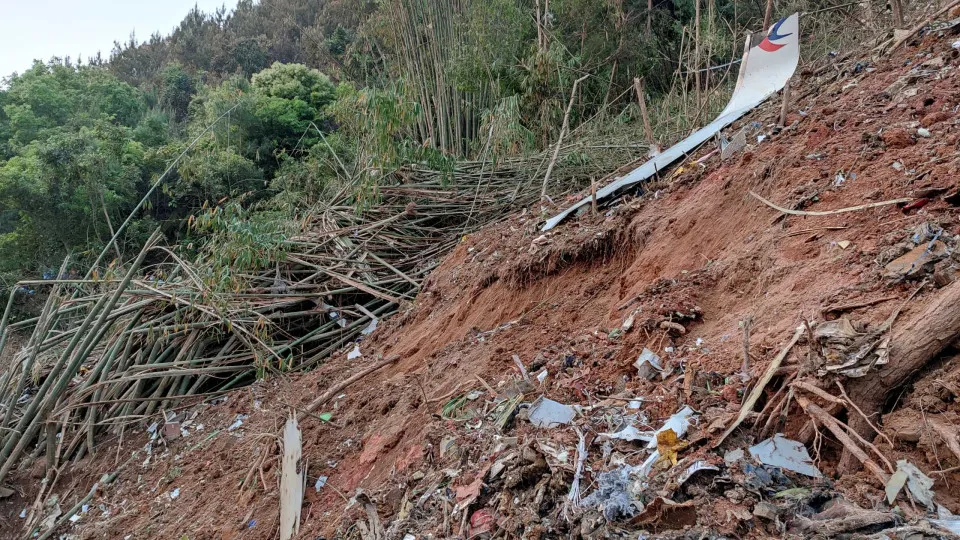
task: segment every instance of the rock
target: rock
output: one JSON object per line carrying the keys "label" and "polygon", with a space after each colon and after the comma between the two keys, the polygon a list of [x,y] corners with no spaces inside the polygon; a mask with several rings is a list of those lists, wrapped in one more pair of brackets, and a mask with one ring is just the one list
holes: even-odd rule
{"label": "rock", "polygon": [[889,148],[894,149],[904,148],[915,144],[915,141],[909,132],[903,128],[893,128],[886,130],[881,134],[881,138],[886,146]]}
{"label": "rock", "polygon": [[936,239],[932,244],[924,243],[912,249],[907,253],[887,264],[884,269],[883,274],[884,277],[900,279],[906,277],[917,276],[927,271],[929,264],[941,259],[947,255],[947,246],[942,242]]}
{"label": "rock", "polygon": [[883,94],[892,97],[900,94],[911,83],[909,77],[902,77],[897,80],[884,89]]}
{"label": "rock", "polygon": [[753,510],[753,515],[761,519],[769,521],[775,521],[779,514],[779,508],[775,505],[769,502],[761,501],[756,504]]}
{"label": "rock", "polygon": [[923,62],[920,66],[930,69],[939,69],[945,66],[945,60],[943,56],[937,56]]}

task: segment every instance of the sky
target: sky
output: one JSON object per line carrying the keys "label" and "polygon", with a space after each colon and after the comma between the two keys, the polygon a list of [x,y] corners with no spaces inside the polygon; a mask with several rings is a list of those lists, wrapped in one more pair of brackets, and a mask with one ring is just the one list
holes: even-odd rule
{"label": "sky", "polygon": [[194,5],[209,13],[224,5],[230,10],[237,5],[237,0],[0,0],[0,80],[14,72],[22,73],[32,65],[34,59],[45,61],[54,56],[86,59],[100,51],[105,59],[109,57],[114,41],[126,42],[134,30],[140,43],[157,31],[164,35],[170,34]]}

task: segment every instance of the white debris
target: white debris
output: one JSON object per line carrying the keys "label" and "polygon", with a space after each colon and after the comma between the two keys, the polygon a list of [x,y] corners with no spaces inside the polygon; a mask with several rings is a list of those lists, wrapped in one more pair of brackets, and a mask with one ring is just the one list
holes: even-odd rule
{"label": "white debris", "polygon": [[931,132],[927,129],[922,127],[917,129],[917,135],[923,138],[929,138],[932,136]]}
{"label": "white debris", "polygon": [[170,492],[169,495],[170,499],[175,499],[179,497],[180,493],[180,488],[176,488]]}
{"label": "white debris", "polygon": [[531,423],[538,427],[545,428],[550,428],[568,424],[572,421],[576,414],[575,410],[571,406],[560,403],[541,396],[531,406],[529,412],[529,419]]}
{"label": "white debris", "polygon": [[355,344],[354,348],[348,353],[347,358],[348,360],[352,360],[361,357],[362,355],[358,344]]}
{"label": "white debris", "polygon": [[617,432],[609,433],[601,433],[600,436],[605,438],[629,441],[640,441],[647,442],[650,440],[652,432],[638,430],[634,425],[630,425],[625,428]]}
{"label": "white debris", "polygon": [[329,477],[325,476],[321,476],[319,477],[318,477],[315,483],[315,489],[318,493],[320,491],[322,487],[324,487]]}
{"label": "white debris", "polygon": [[684,408],[670,417],[660,428],[653,432],[648,448],[657,448],[656,435],[669,429],[672,429],[678,438],[684,437],[690,425],[692,416],[696,413],[688,406],[684,406]]}
{"label": "white debris", "polygon": [[651,380],[658,374],[665,379],[666,374],[661,362],[660,357],[645,347],[634,364],[638,371],[638,376]]}
{"label": "white debris", "polygon": [[737,448],[727,451],[724,455],[724,461],[727,466],[731,466],[740,461],[744,459],[745,453],[742,448]]}
{"label": "white debris", "polygon": [[379,319],[374,317],[371,321],[361,332],[362,335],[368,335],[374,332],[377,328]]}
{"label": "white debris", "polygon": [[642,477],[646,477],[651,470],[653,465],[660,457],[659,451],[657,448],[657,434],[668,430],[673,430],[678,439],[683,437],[686,433],[690,425],[692,416],[696,413],[688,406],[684,406],[684,408],[670,417],[661,427],[652,433],[647,448],[653,450],[648,458],[639,468],[639,473]]}
{"label": "white debris", "polygon": [[938,519],[931,519],[930,522],[941,528],[954,534],[955,535],[960,535],[960,519],[952,519],[948,520]]}
{"label": "white debris", "polygon": [[911,463],[905,460],[897,460],[897,472],[901,471],[906,474],[906,485],[910,492],[916,500],[931,509],[935,508],[934,507],[933,499],[934,495],[932,488],[934,481]]}
{"label": "white debris", "polygon": [[635,314],[631,314],[621,325],[621,332],[625,333],[629,332],[632,328],[634,324],[635,318]]}
{"label": "white debris", "polygon": [[697,472],[704,470],[719,471],[718,467],[711,465],[707,462],[702,460],[699,460],[694,462],[676,478],[678,485],[682,485]]}
{"label": "white debris", "polygon": [[235,419],[235,420],[227,429],[227,431],[233,431],[237,429],[243,425],[245,419],[247,419],[249,415],[242,414],[238,414]]}
{"label": "white debris", "polygon": [[785,438],[782,434],[777,434],[772,438],[765,440],[749,448],[750,455],[761,464],[777,467],[815,478],[822,475],[813,463],[805,447],[802,443]]}

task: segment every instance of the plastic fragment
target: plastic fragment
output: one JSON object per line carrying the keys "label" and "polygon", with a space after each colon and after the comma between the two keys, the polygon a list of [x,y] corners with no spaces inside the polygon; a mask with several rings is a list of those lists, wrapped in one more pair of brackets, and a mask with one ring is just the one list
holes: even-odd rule
{"label": "plastic fragment", "polygon": [[648,443],[647,448],[654,450],[640,467],[639,474],[644,477],[648,476],[654,464],[659,461],[661,456],[658,447],[657,435],[670,429],[679,438],[685,435],[690,424],[690,419],[695,412],[688,405],[673,415],[657,430],[653,434],[654,437]]}
{"label": "plastic fragment", "polygon": [[943,529],[952,533],[956,535],[960,535],[960,519],[942,520],[944,519],[931,519],[930,522]]}
{"label": "plastic fragment", "polygon": [[362,355],[358,344],[355,344],[354,348],[348,353],[347,358],[348,360],[352,360],[361,357]]}
{"label": "plastic fragment", "polygon": [[329,477],[325,476],[321,476],[319,477],[318,477],[315,483],[315,490],[318,492],[324,487]]}

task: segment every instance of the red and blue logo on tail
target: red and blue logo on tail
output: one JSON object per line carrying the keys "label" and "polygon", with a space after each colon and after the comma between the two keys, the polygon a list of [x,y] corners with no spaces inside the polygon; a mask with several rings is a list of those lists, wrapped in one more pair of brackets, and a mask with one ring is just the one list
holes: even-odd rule
{"label": "red and blue logo on tail", "polygon": [[774,52],[785,46],[786,44],[779,44],[775,42],[781,40],[792,35],[792,33],[784,34],[779,34],[779,30],[781,26],[787,19],[786,17],[777,22],[772,28],[767,36],[759,43],[758,47],[764,51],[769,52]]}

